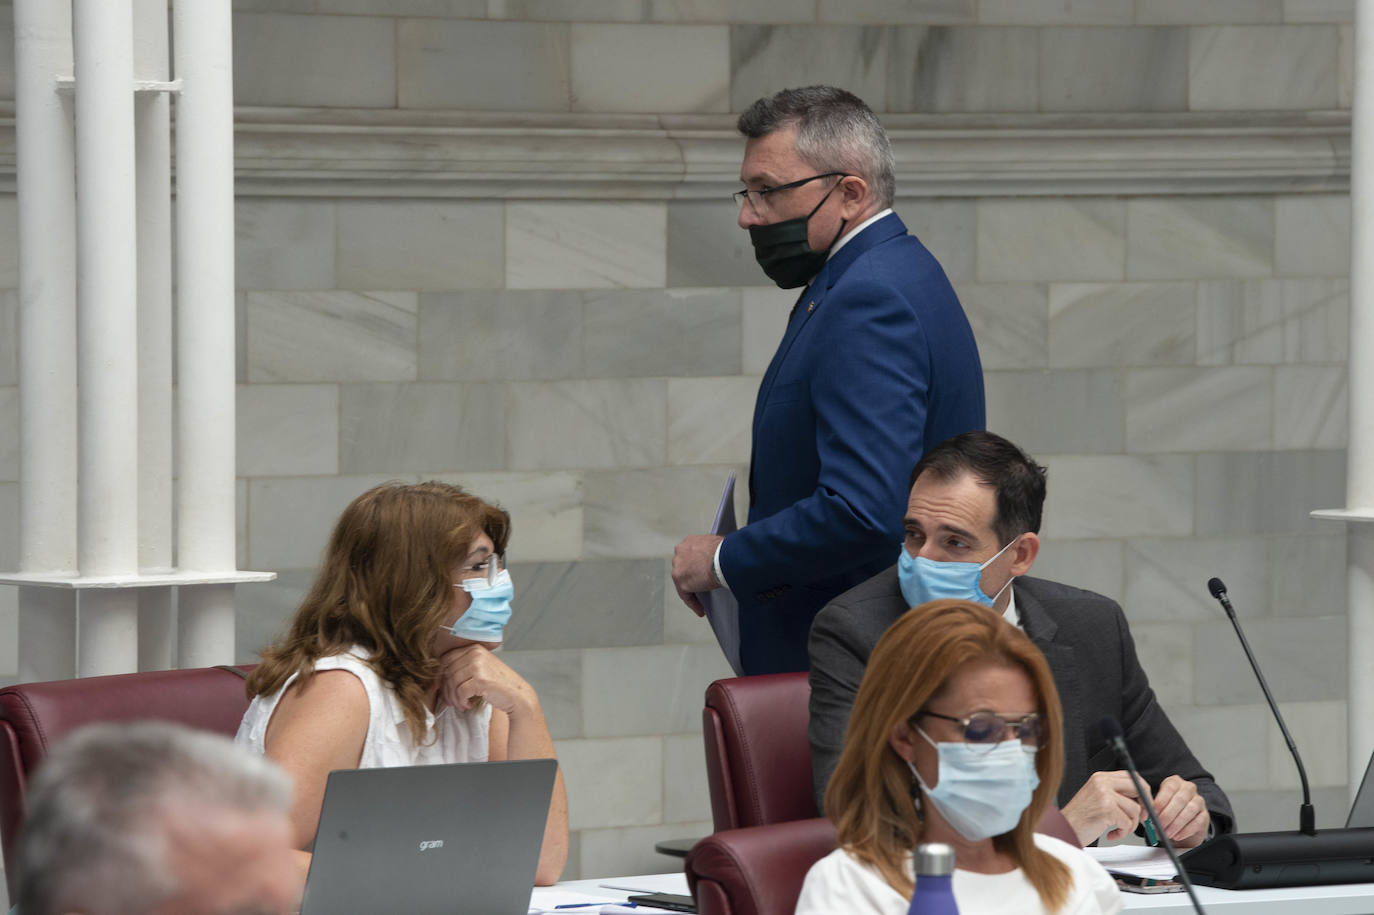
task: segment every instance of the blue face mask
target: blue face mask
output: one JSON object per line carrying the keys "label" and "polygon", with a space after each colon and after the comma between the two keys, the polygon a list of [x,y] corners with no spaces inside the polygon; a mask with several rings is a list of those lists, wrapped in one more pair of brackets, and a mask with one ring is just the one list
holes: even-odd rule
{"label": "blue face mask", "polygon": [[503,632],[511,616],[511,600],[513,596],[513,585],[509,572],[503,569],[490,581],[485,578],[466,579],[458,585],[471,595],[471,606],[447,631],[455,637],[484,642],[502,642]]}
{"label": "blue face mask", "polygon": [[992,557],[980,564],[975,562],[937,561],[922,557],[914,557],[903,547],[899,552],[898,573],[900,589],[908,607],[915,607],[933,600],[950,598],[973,601],[991,608],[1014,579],[1014,575],[991,597],[984,593],[980,585],[982,571],[1019,540],[1017,536]]}
{"label": "blue face mask", "polygon": [[1017,825],[1023,812],[1029,804],[1039,780],[1035,767],[1035,752],[1024,746],[1019,739],[1005,740],[991,747],[963,742],[935,742],[919,727],[916,731],[937,749],[939,756],[937,785],[932,789],[926,786],[913,764],[907,760],[907,765],[922,789],[948,824],[970,841],[977,841],[1009,832]]}

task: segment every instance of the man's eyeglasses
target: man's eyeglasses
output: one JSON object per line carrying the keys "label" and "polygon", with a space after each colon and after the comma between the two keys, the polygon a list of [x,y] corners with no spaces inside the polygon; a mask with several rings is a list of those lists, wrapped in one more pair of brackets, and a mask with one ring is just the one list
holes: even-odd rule
{"label": "man's eyeglasses", "polygon": [[1008,731],[1026,747],[1038,748],[1043,732],[1043,723],[1040,715],[1034,713],[1015,721],[1008,720],[989,712],[979,712],[967,718],[961,718],[924,710],[917,713],[914,718],[926,716],[953,722],[962,725],[964,742],[988,749],[1006,739]]}
{"label": "man's eyeglasses", "polygon": [[848,177],[848,173],[840,172],[830,172],[759,190],[744,189],[733,193],[732,198],[737,206],[742,206],[746,200],[756,209],[766,207],[768,195],[802,186],[813,181],[834,176]]}

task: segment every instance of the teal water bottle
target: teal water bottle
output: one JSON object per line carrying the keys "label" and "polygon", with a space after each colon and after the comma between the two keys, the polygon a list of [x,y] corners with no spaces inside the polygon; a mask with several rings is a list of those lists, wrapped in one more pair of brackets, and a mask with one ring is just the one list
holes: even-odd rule
{"label": "teal water bottle", "polygon": [[914,856],[915,888],[907,915],[958,915],[958,909],[953,895],[952,878],[955,865],[954,849],[947,843],[924,843],[917,846]]}

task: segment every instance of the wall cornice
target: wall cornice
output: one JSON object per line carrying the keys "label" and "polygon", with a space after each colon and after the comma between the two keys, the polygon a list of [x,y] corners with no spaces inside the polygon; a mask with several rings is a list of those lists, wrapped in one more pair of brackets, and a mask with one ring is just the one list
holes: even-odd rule
{"label": "wall cornice", "polygon": [[[731,115],[613,115],[243,107],[236,110],[236,187],[238,196],[641,199],[718,199],[736,189],[740,147]],[[885,115],[898,167],[898,189],[903,196],[1141,195],[1345,191],[1349,184],[1350,118],[1346,111],[1259,113],[1012,115]],[[14,187],[13,104],[0,107],[0,185]]]}

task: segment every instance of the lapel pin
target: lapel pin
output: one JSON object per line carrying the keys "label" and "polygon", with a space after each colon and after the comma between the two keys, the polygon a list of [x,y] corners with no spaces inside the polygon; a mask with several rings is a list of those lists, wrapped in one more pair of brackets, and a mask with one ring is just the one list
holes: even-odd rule
{"label": "lapel pin", "polygon": [[812,301],[808,303],[808,313],[813,312],[815,307],[815,303],[816,302]]}

